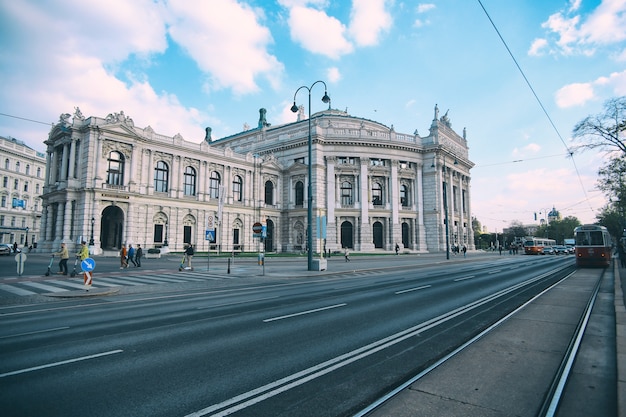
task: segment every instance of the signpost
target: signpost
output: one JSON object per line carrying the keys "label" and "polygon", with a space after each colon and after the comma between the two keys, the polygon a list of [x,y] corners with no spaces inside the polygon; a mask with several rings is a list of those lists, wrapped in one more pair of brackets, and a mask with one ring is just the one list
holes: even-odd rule
{"label": "signpost", "polygon": [[[266,226],[259,222],[255,222],[252,227],[253,233],[253,237],[261,238],[261,239],[265,237],[266,233]],[[263,276],[265,271],[265,267],[264,254],[262,254],[260,249],[261,247],[259,244],[258,259],[258,263],[263,266]]]}
{"label": "signpost", "polygon": [[86,291],[88,291],[92,284],[92,275],[91,273],[94,269],[96,264],[94,260],[91,258],[85,258],[81,263],[81,267],[83,271],[84,275],[84,283]]}
{"label": "signpost", "polygon": [[215,225],[215,217],[212,215],[207,215],[207,224],[205,232],[205,239],[208,243],[207,246],[207,272],[210,268],[210,244],[216,242]]}
{"label": "signpost", "polygon": [[26,254],[19,252],[15,257],[15,258],[17,265],[17,272],[18,276],[22,276],[24,269],[24,264],[27,258]]}

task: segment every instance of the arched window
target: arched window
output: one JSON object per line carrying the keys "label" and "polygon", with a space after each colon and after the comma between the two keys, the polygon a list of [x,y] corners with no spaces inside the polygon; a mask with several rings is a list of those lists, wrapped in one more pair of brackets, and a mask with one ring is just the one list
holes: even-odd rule
{"label": "arched window", "polygon": [[295,185],[295,204],[298,208],[303,206],[304,198],[304,185],[302,181],[298,181]]}
{"label": "arched window", "polygon": [[5,169],[8,170],[10,166],[10,161],[7,157],[7,159],[5,159]]}
{"label": "arched window", "polygon": [[379,205],[383,205],[383,192],[381,184],[377,182],[373,182],[372,185],[372,203],[377,206]]}
{"label": "arched window", "polygon": [[113,186],[123,186],[124,182],[124,158],[122,154],[116,151],[112,151],[109,155],[108,160],[107,180],[107,184]]}
{"label": "arched window", "polygon": [[26,165],[25,173],[26,175],[30,175],[30,165]]}
{"label": "arched window", "polygon": [[243,182],[241,177],[237,175],[235,175],[233,179],[232,185],[233,191],[233,201],[237,202],[241,202],[243,198]]}
{"label": "arched window", "polygon": [[15,170],[16,172],[20,172],[20,163],[18,160],[15,165]]}
{"label": "arched window", "polygon": [[211,173],[209,185],[209,194],[210,198],[214,198],[215,199],[219,198],[219,189],[221,181],[221,178],[219,173],[215,171],[212,171]]}
{"label": "arched window", "polygon": [[273,183],[269,180],[265,182],[265,204],[268,205],[273,205],[274,201],[273,197],[274,191]]}
{"label": "arched window", "polygon": [[169,169],[166,163],[162,161],[158,161],[155,168],[154,177],[154,187],[156,192],[168,192],[169,173]]}
{"label": "arched window", "polygon": [[196,172],[193,167],[187,166],[184,172],[184,195],[189,196],[196,196]]}
{"label": "arched window", "polygon": [[344,181],[341,185],[341,202],[342,206],[349,206],[353,205],[353,192],[352,183],[348,182],[349,181]]}
{"label": "arched window", "polygon": [[402,207],[407,207],[410,205],[409,202],[409,194],[407,185],[403,184],[400,188],[400,203]]}
{"label": "arched window", "polygon": [[39,179],[41,176],[41,169],[39,166],[37,169],[37,174],[36,174]]}

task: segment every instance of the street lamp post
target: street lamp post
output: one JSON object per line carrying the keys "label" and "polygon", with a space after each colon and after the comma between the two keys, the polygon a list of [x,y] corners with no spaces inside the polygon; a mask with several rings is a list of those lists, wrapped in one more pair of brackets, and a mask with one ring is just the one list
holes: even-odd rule
{"label": "street lamp post", "polygon": [[94,231],[95,219],[93,216],[91,219],[91,232],[90,237],[89,246],[93,246],[95,245],[94,240]]}
{"label": "street lamp post", "polygon": [[312,204],[313,200],[312,185],[312,147],[311,124],[311,91],[314,86],[319,83],[324,84],[325,93],[321,100],[325,103],[330,102],[330,98],[327,94],[327,87],[324,81],[318,80],[311,85],[310,87],[304,86],[299,87],[294,94],[293,106],[291,107],[291,111],[295,113],[298,112],[298,107],[296,104],[296,94],[302,89],[306,89],[308,92],[308,196],[307,219],[307,238],[308,260],[308,270],[313,271],[313,256],[312,217],[313,209]]}
{"label": "street lamp post", "polygon": [[25,245],[24,245],[27,249],[28,247],[28,239],[29,227],[26,227],[25,229],[26,233],[25,238]]}

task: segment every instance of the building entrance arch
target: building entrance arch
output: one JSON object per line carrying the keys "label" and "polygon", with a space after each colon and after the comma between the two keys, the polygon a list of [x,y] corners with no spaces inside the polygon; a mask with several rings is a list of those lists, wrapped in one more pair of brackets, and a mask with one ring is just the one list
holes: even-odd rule
{"label": "building entrance arch", "polygon": [[104,250],[120,249],[123,241],[124,214],[122,209],[116,206],[109,206],[102,211],[100,230],[101,230],[100,236],[101,248]]}
{"label": "building entrance arch", "polygon": [[380,221],[376,221],[372,226],[373,230],[373,239],[374,247],[378,249],[383,248],[383,226],[381,222]]}
{"label": "building entrance arch", "polygon": [[410,247],[410,226],[407,222],[403,222],[402,225],[402,241],[403,245],[406,249]]}
{"label": "building entrance arch", "polygon": [[348,221],[341,222],[341,247],[344,248],[350,248],[350,249],[354,248],[354,242],[353,238],[354,234],[353,227],[352,223]]}

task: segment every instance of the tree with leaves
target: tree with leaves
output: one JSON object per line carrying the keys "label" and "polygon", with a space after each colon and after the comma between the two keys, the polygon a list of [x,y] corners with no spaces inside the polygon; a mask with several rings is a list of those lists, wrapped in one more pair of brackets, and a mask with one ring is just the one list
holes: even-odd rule
{"label": "tree with leaves", "polygon": [[604,104],[604,111],[598,114],[589,116],[578,123],[573,130],[573,139],[579,142],[580,149],[596,149],[608,151],[613,151],[618,150],[621,154],[626,155],[626,96],[623,96],[607,100]]}

